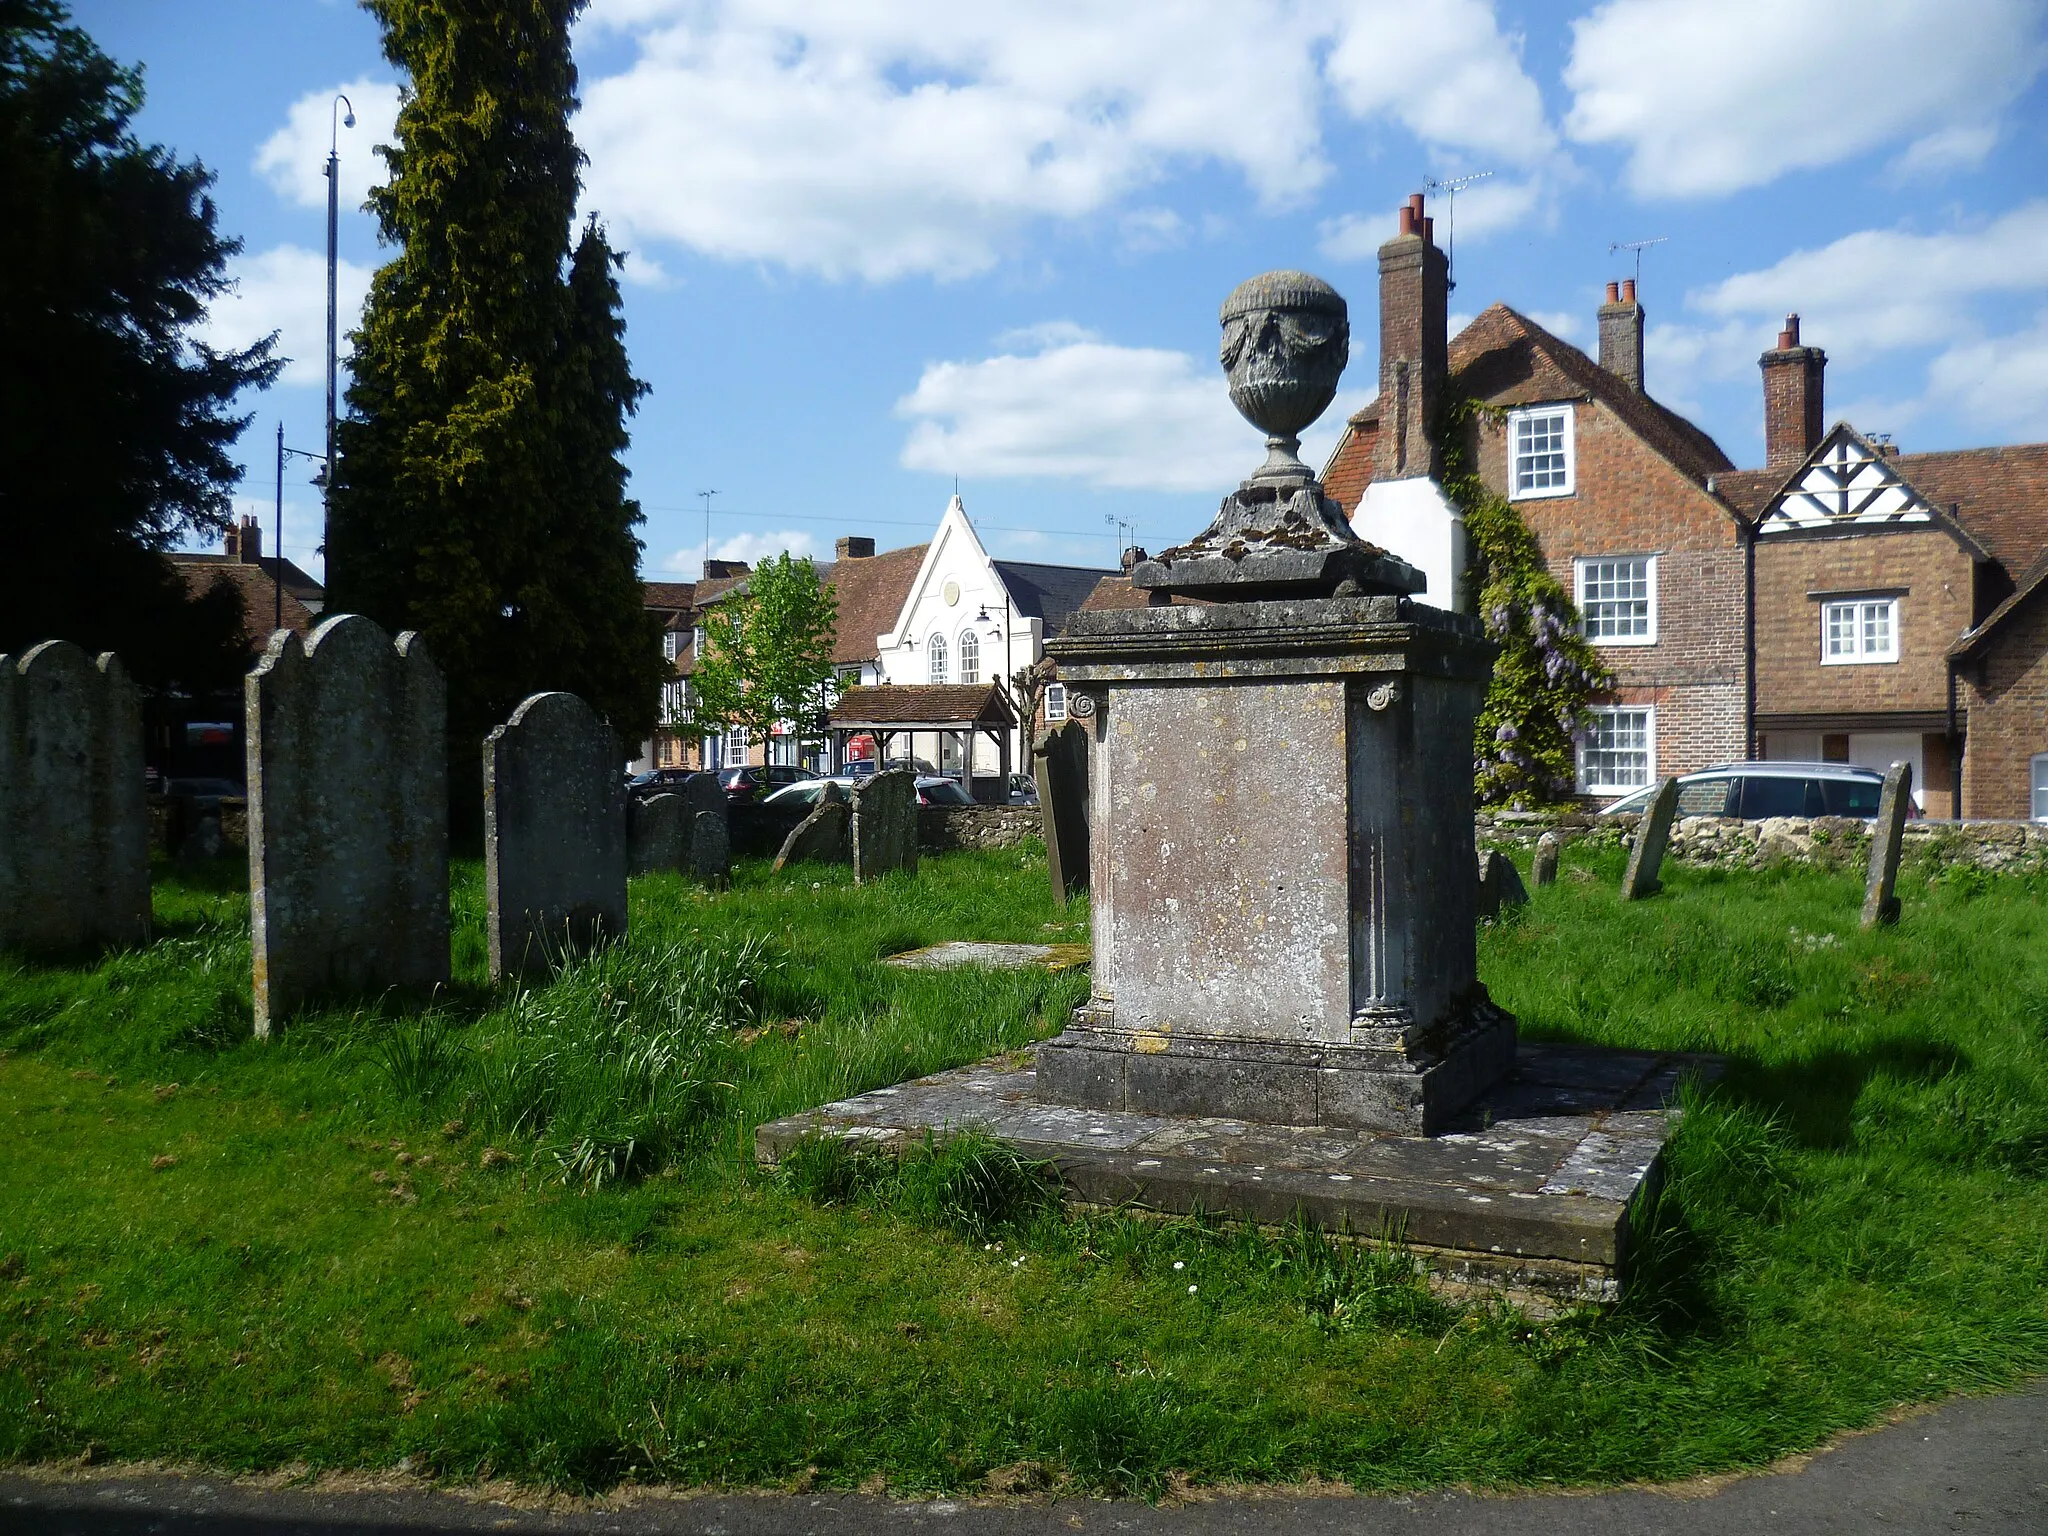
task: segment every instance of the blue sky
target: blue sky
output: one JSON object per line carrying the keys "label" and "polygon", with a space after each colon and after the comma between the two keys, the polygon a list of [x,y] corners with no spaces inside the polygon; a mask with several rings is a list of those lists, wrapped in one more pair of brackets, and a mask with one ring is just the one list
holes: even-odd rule
{"label": "blue sky", "polygon": [[[1283,265],[1319,272],[1351,300],[1355,338],[1344,390],[1303,451],[1315,461],[1376,379],[1376,245],[1393,231],[1396,204],[1430,180],[1491,172],[1457,198],[1455,320],[1502,300],[1590,348],[1602,285],[1635,269],[1611,243],[1665,237],[1642,257],[1650,393],[1697,419],[1743,467],[1762,460],[1757,358],[1791,308],[1830,358],[1827,411],[1916,450],[2048,438],[2048,0],[1611,0],[1593,6],[1450,0],[1084,0],[968,5],[952,0],[598,0],[577,30],[587,200],[630,254],[626,338],[636,371],[651,383],[629,454],[651,578],[694,576],[705,541],[702,490],[714,489],[711,548],[726,556],[828,551],[840,533],[914,543],[934,524],[954,481],[997,555],[1108,564],[1122,518],[1154,549],[1192,533],[1260,456],[1257,435],[1230,411],[1215,360],[1217,303],[1245,275]],[[297,447],[320,446],[325,157],[332,93],[350,92],[359,126],[342,134],[344,314],[380,255],[361,201],[397,100],[372,19],[347,0],[75,0],[75,15],[117,59],[144,64],[149,98],[138,130],[215,170],[222,228],[247,244],[212,334],[236,342],[277,328],[296,366],[248,408],[243,495],[269,522],[275,423]],[[286,479],[286,551],[317,571],[318,501],[301,470]]]}

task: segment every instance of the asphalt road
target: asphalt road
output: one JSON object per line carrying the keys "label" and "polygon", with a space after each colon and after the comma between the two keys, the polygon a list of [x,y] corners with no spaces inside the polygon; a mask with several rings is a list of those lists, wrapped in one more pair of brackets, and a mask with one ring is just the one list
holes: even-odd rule
{"label": "asphalt road", "polygon": [[1408,1497],[1230,1497],[1169,1507],[1087,1500],[1028,1502],[903,1501],[855,1495],[746,1495],[650,1499],[627,1506],[544,1511],[437,1492],[274,1490],[203,1477],[0,1473],[0,1534],[20,1536],[429,1536],[435,1533],[620,1533],[624,1536],[847,1536],[878,1531],[917,1536],[1065,1536],[1074,1531],[1133,1536],[1348,1536],[1416,1532],[1437,1536],[1768,1536],[1772,1533],[1970,1532],[1980,1536],[2048,1534],[2048,1382],[2017,1394],[1962,1400],[1845,1442],[1796,1466],[1703,1489],[1629,1490],[1587,1495],[1478,1496],[1461,1492]]}

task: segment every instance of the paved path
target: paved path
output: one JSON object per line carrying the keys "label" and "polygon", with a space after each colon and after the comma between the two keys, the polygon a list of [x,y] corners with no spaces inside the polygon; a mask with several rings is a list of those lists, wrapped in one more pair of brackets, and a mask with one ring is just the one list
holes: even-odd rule
{"label": "paved path", "polygon": [[898,1501],[852,1495],[701,1497],[647,1502],[628,1508],[545,1513],[438,1493],[274,1491],[203,1478],[156,1476],[51,1481],[0,1472],[0,1534],[19,1536],[430,1536],[438,1532],[685,1534],[692,1536],[848,1536],[879,1531],[915,1536],[1065,1536],[1074,1531],[1127,1536],[1356,1536],[1416,1532],[1435,1536],[1768,1536],[1774,1533],[1974,1533],[1978,1536],[2039,1536],[2048,1531],[2048,1382],[2013,1395],[1959,1401],[1843,1444],[1794,1469],[1733,1481],[1710,1493],[1626,1491],[1593,1495],[1492,1498],[1457,1493],[1417,1497],[1233,1498],[1169,1508],[1083,1500],[1017,1505]]}

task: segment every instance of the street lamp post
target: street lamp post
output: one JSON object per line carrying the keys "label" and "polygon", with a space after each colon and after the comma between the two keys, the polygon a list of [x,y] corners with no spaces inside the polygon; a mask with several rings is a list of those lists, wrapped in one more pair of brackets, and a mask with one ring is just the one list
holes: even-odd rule
{"label": "street lamp post", "polygon": [[[346,95],[338,94],[331,106],[331,142],[325,172],[328,181],[326,245],[326,368],[325,471],[323,477],[323,515],[327,504],[335,460],[335,432],[337,393],[337,346],[338,194],[338,131],[341,126],[353,128],[356,118]],[[337,126],[333,108],[346,109]]]}

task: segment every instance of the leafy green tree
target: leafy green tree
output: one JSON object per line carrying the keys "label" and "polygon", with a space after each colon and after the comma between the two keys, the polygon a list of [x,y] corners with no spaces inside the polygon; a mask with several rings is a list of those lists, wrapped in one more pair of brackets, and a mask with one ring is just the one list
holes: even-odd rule
{"label": "leafy green tree", "polygon": [[553,688],[577,692],[605,714],[628,747],[652,730],[664,671],[657,621],[645,611],[638,574],[640,507],[624,495],[626,421],[645,389],[627,365],[615,254],[594,219],[572,240],[582,158],[568,127],[578,99],[568,31],[584,0],[366,0],[383,26],[385,55],[407,75],[387,181],[369,199],[384,238],[398,253],[376,273],[355,348],[347,418],[339,424],[329,535],[329,604],[422,632],[449,681],[453,793],[459,810],[474,791],[474,744],[529,692]]}
{"label": "leafy green tree", "polygon": [[1576,743],[1587,725],[1590,700],[1612,686],[1612,678],[1580,631],[1577,607],[1544,562],[1539,545],[1512,503],[1484,483],[1473,466],[1470,433],[1487,412],[1482,403],[1460,396],[1446,409],[1447,430],[1437,435],[1445,450],[1445,492],[1463,511],[1474,560],[1467,574],[1487,635],[1500,647],[1485,700],[1475,724],[1474,765],[1476,798],[1482,806],[1525,809],[1569,799],[1576,785]]}
{"label": "leafy green tree", "polygon": [[16,651],[49,637],[120,652],[131,673],[146,682],[210,686],[232,679],[247,663],[239,597],[228,588],[195,603],[162,554],[190,531],[220,533],[232,512],[231,492],[241,473],[228,451],[250,418],[229,411],[238,390],[268,383],[278,371],[271,338],[240,351],[215,351],[195,335],[240,243],[217,234],[207,169],[135,138],[129,126],[144,97],[140,71],[117,66],[53,0],[0,0],[0,535],[0,651]]}
{"label": "leafy green tree", "polygon": [[740,724],[757,740],[766,739],[773,726],[786,722],[796,725],[800,740],[820,738],[839,687],[832,660],[837,620],[836,593],[818,579],[812,560],[783,554],[760,565],[738,591],[703,610],[704,649],[691,679],[694,724],[707,731]]}

